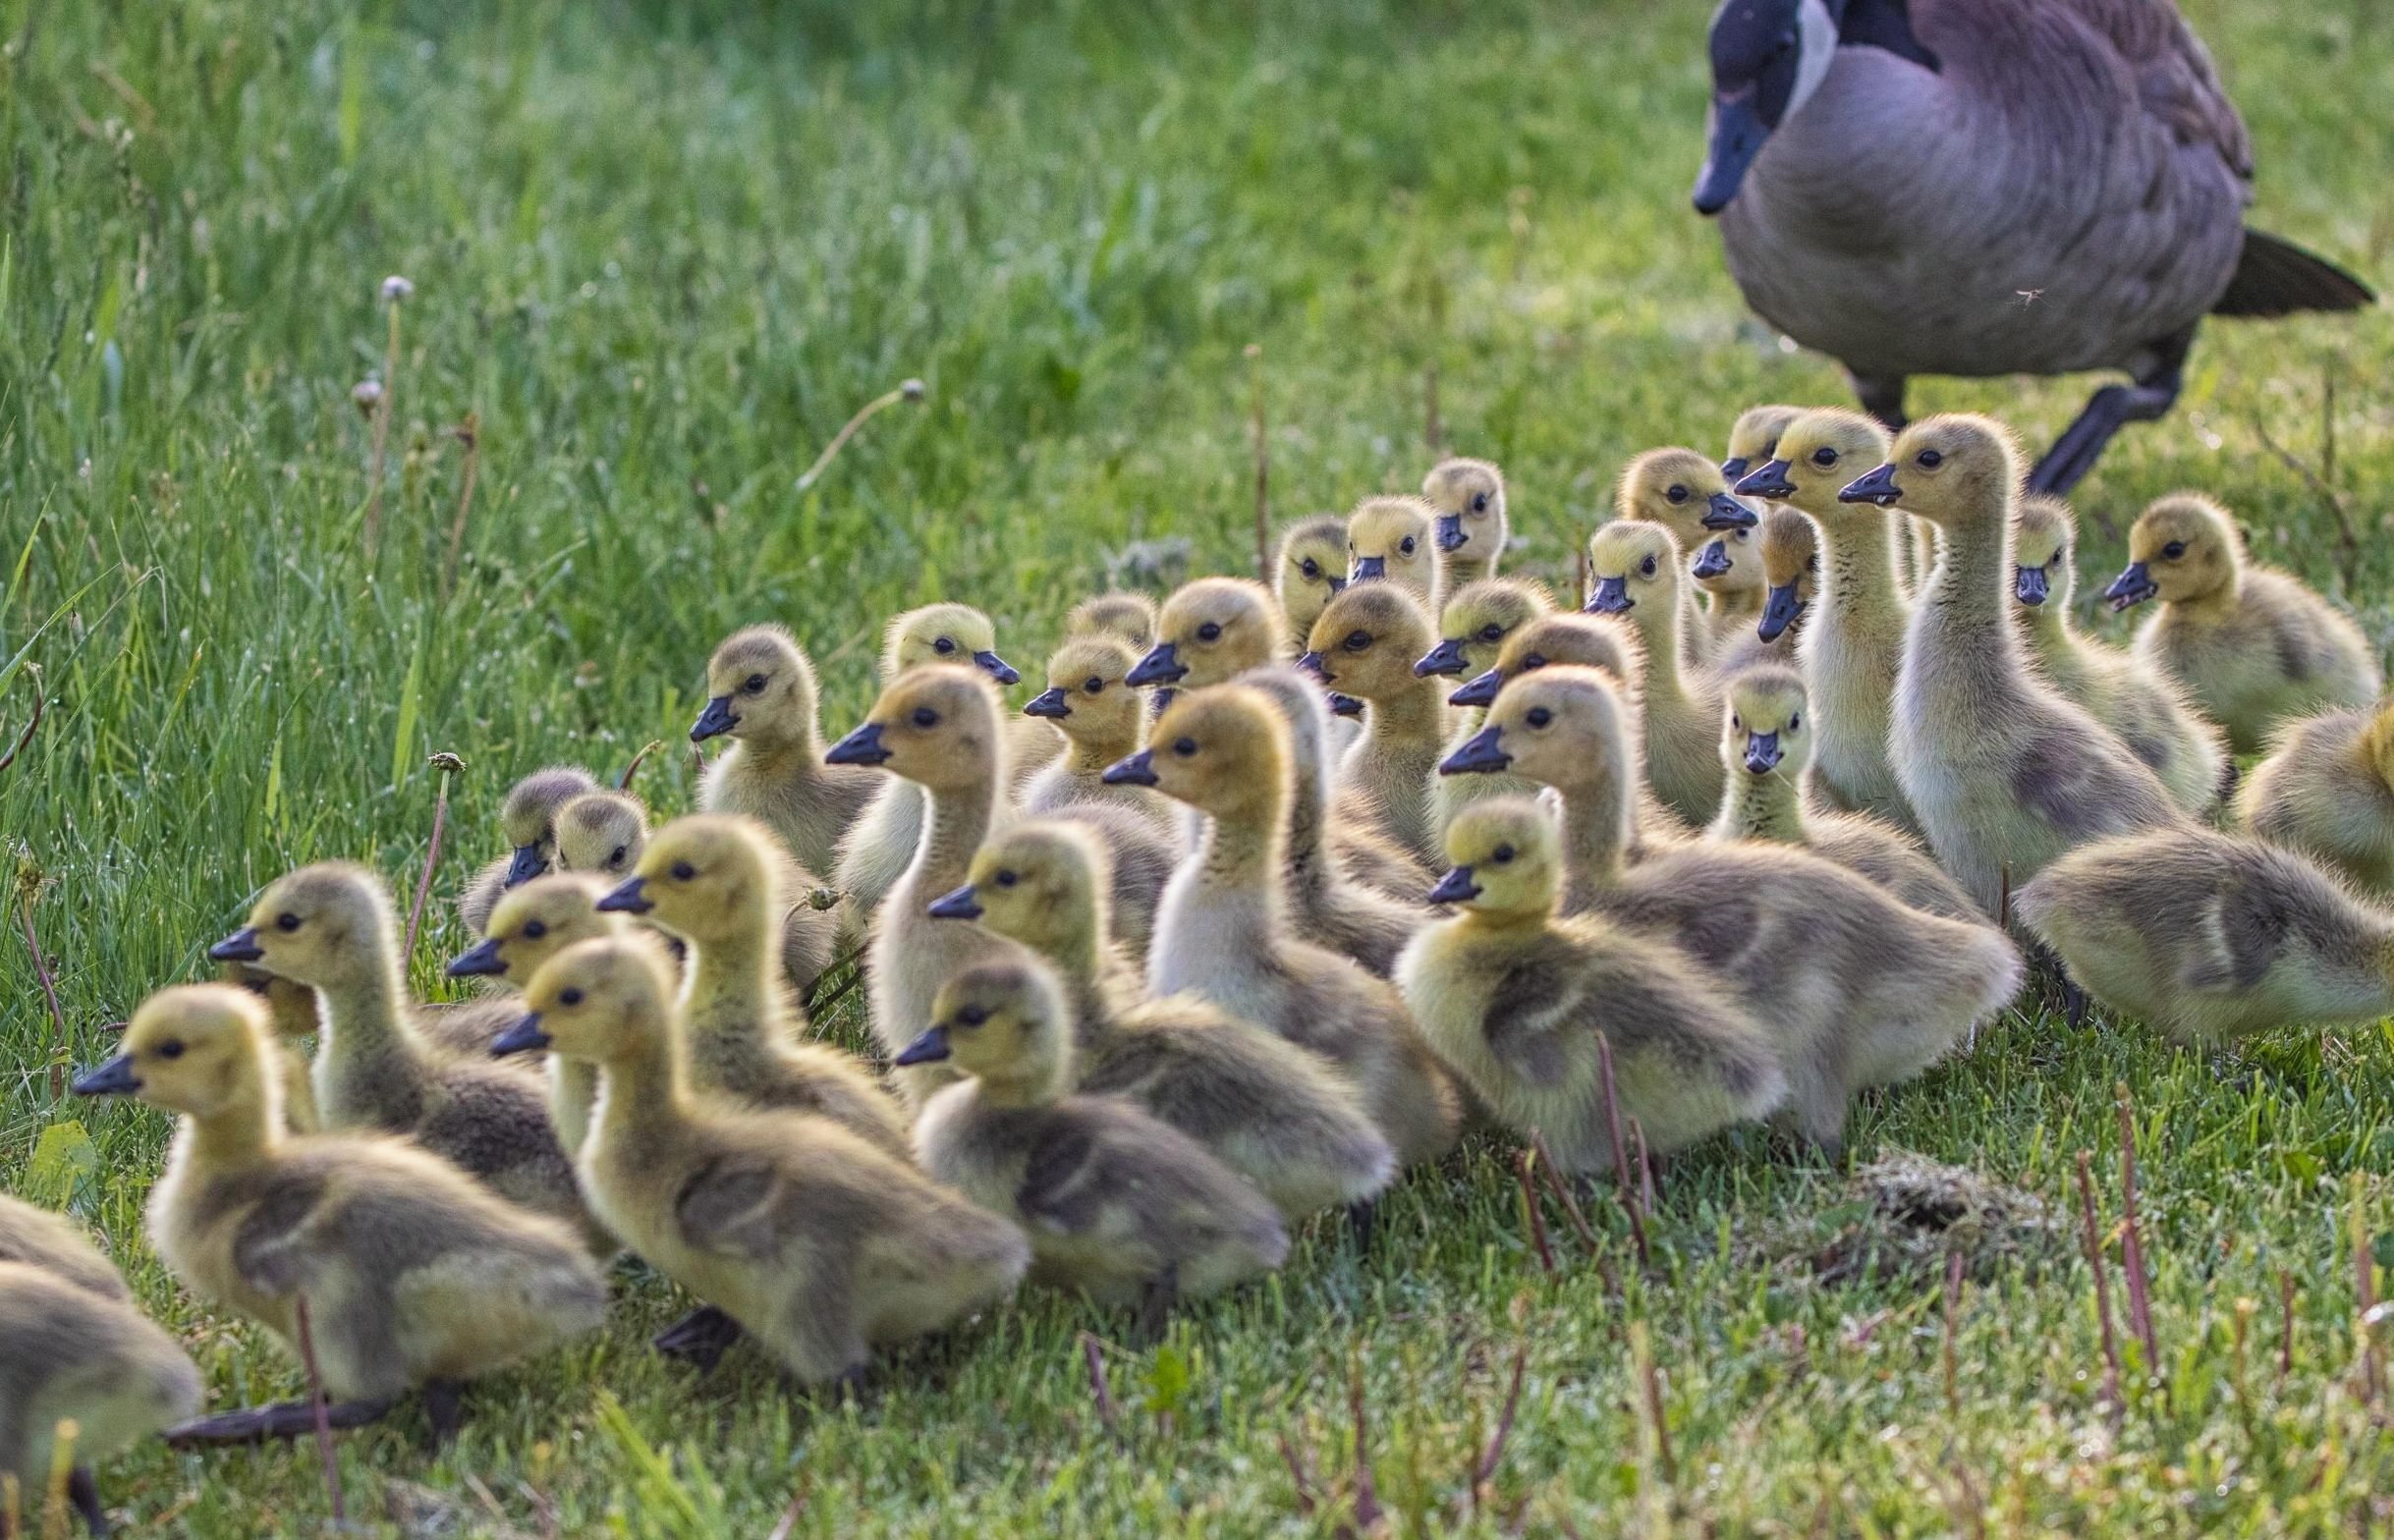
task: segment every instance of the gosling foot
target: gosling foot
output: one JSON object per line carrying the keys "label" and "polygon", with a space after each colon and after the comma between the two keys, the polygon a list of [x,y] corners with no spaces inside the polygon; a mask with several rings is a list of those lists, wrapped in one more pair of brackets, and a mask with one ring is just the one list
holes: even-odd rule
{"label": "gosling foot", "polygon": [[[312,1436],[316,1426],[314,1407],[306,1401],[295,1401],[198,1418],[166,1429],[161,1436],[168,1447],[178,1449],[227,1445],[258,1444]],[[395,1402],[390,1400],[332,1402],[325,1408],[326,1423],[331,1430],[344,1431],[370,1424],[387,1415]]]}
{"label": "gosling foot", "polygon": [[745,1334],[736,1321],[713,1305],[701,1305],[652,1339],[652,1348],[664,1355],[692,1362],[701,1376],[712,1371],[725,1351]]}

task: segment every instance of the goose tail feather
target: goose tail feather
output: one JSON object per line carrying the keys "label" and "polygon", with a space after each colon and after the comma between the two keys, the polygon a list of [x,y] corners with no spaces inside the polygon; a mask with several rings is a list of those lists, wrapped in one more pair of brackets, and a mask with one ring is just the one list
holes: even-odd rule
{"label": "goose tail feather", "polygon": [[2247,227],[2240,260],[2225,292],[2212,308],[2214,315],[2270,318],[2303,311],[2350,311],[2371,306],[2377,297],[2366,283],[2332,263],[2279,238]]}

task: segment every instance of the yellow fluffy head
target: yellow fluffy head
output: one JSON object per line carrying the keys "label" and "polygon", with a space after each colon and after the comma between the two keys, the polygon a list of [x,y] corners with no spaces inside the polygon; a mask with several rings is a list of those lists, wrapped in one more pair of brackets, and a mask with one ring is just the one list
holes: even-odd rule
{"label": "yellow fluffy head", "polygon": [[1470,678],[1493,666],[1506,638],[1523,626],[1553,611],[1553,597],[1541,582],[1518,578],[1488,578],[1464,585],[1445,601],[1439,618],[1437,646],[1417,665],[1417,672]]}
{"label": "yellow fluffy head", "polygon": [[1111,887],[1111,860],[1105,846],[1086,825],[1063,820],[1032,820],[992,836],[976,852],[969,870],[967,888],[941,901],[955,917],[976,919],[987,928],[1045,954],[1053,954],[1069,941],[1086,935]]}
{"label": "yellow fluffy head", "polygon": [[1044,965],[1026,958],[974,964],[954,973],[936,993],[929,1028],[899,1056],[902,1064],[946,1059],[959,1071],[1016,1098],[1043,1099],[1064,1093],[1070,1077],[1070,1011],[1057,977]]}
{"label": "yellow fluffy head", "polygon": [[1790,502],[1817,519],[1854,520],[1862,514],[1884,519],[1875,507],[1839,503],[1838,492],[1885,461],[1891,440],[1883,427],[1864,413],[1842,409],[1819,409],[1801,414],[1783,428],[1775,458],[1748,473],[1738,486],[1740,496],[1760,496]]}
{"label": "yellow fluffy head", "polygon": [[2155,596],[2166,602],[2206,597],[2235,581],[2242,564],[2242,545],[2233,521],[2223,506],[2198,493],[2177,493],[2155,500],[2138,519],[2130,533],[2131,563],[2143,568]]}
{"label": "yellow fluffy head", "polygon": [[1643,521],[1619,521],[1599,527],[1589,539],[1590,611],[1623,616],[1652,649],[1657,638],[1675,628],[1681,599],[1680,569],[1681,553],[1673,534],[1663,525]]}
{"label": "yellow fluffy head", "polygon": [[1365,498],[1352,513],[1347,522],[1348,576],[1352,583],[1383,578],[1405,588],[1425,604],[1435,585],[1437,563],[1434,529],[1435,515],[1428,504],[1419,497],[1396,495]]}
{"label": "yellow fluffy head", "polygon": [[780,892],[780,871],[773,836],[760,824],[746,818],[724,815],[693,815],[671,821],[654,833],[629,880],[608,896],[609,908],[638,914],[702,947],[742,936],[753,942],[774,934],[783,905],[799,897]]}
{"label": "yellow fluffy head", "polygon": [[1327,602],[1346,584],[1348,566],[1346,521],[1337,515],[1322,515],[1299,521],[1281,535],[1274,569],[1276,593],[1292,633],[1302,638]]}
{"label": "yellow fluffy head", "polygon": [[1775,665],[1759,665],[1740,671],[1729,680],[1725,694],[1723,759],[1731,774],[1781,775],[1797,781],[1809,763],[1812,727],[1804,678],[1797,670]]}
{"label": "yellow fluffy head", "polygon": [[1439,549],[1453,560],[1492,563],[1501,555],[1509,532],[1504,481],[1500,468],[1485,460],[1451,458],[1437,463],[1424,477],[1421,495],[1433,512],[1433,535]]}
{"label": "yellow fluffy head", "polygon": [[997,690],[985,674],[969,666],[934,664],[910,669],[884,688],[868,712],[864,724],[833,747],[829,756],[836,763],[872,765],[934,790],[964,789],[997,780],[1003,763],[1001,709]]}
{"label": "yellow fluffy head", "polygon": [[391,901],[382,880],[367,868],[347,862],[323,862],[299,869],[271,883],[254,904],[247,926],[210,951],[218,961],[249,962],[287,979],[318,988],[339,987],[396,969],[399,935]]}
{"label": "yellow fluffy head", "polygon": [[1272,661],[1282,646],[1280,620],[1270,592],[1253,579],[1213,577],[1187,583],[1168,598],[1159,617],[1156,645],[1141,661],[1139,682],[1192,689],[1225,682],[1246,669]]}
{"label": "yellow fluffy head", "polygon": [[815,731],[819,685],[811,663],[791,633],[779,625],[755,625],[738,631],[719,644],[708,661],[705,686],[709,704],[693,731],[694,742],[722,734],[762,745],[801,742]]}
{"label": "yellow fluffy head", "polygon": [[1211,814],[1262,813],[1284,807],[1289,780],[1289,730],[1273,699],[1253,688],[1233,684],[1183,693],[1155,720],[1147,748],[1124,763],[1141,767],[1128,778]]}
{"label": "yellow fluffy head", "polygon": [[1105,636],[1117,639],[1136,654],[1153,643],[1157,619],[1157,607],[1147,595],[1132,592],[1110,592],[1083,599],[1067,615],[1065,630],[1067,636]]}
{"label": "yellow fluffy head", "polygon": [[1910,424],[1895,440],[1883,468],[1861,468],[1851,484],[1851,495],[1894,507],[1947,528],[1975,528],[2011,519],[2021,480],[2020,455],[2015,437],[2003,423],[1979,414],[1950,413],[1931,416]]}
{"label": "yellow fluffy head", "polygon": [[1142,715],[1141,696],[1126,681],[1138,658],[1129,645],[1113,634],[1086,634],[1068,638],[1046,662],[1046,689],[1024,707],[1027,714],[1051,720],[1073,741],[1120,755],[1136,748]]}
{"label": "yellow fluffy head", "polygon": [[1444,849],[1450,867],[1435,893],[1482,914],[1531,917],[1551,913],[1561,892],[1562,866],[1559,837],[1553,814],[1528,798],[1500,797],[1473,802],[1458,812],[1445,833]]}
{"label": "yellow fluffy head", "polygon": [[1738,416],[1729,435],[1726,459],[1721,468],[1725,477],[1734,480],[1775,457],[1784,428],[1809,409],[1783,404],[1769,404],[1749,408]]}
{"label": "yellow fluffy head", "polygon": [[965,604],[940,603],[901,613],[888,623],[880,665],[883,682],[892,682],[912,668],[932,664],[971,665],[1000,685],[1011,685],[1019,676],[997,652],[994,627],[985,613]]}
{"label": "yellow fluffy head", "polygon": [[1411,590],[1397,582],[1354,584],[1334,598],[1316,621],[1308,639],[1308,651],[1301,663],[1338,690],[1366,700],[1386,700],[1416,683],[1415,665],[1433,646],[1433,632],[1427,614]]}
{"label": "yellow fluffy head", "polygon": [[266,1128],[280,1126],[275,1100],[280,1080],[267,1070],[276,1063],[264,1003],[233,984],[208,983],[173,986],[154,992],[137,1009],[122,1037],[118,1057],[77,1082],[77,1089],[87,1094],[130,1094],[160,1109],[207,1118],[243,1103],[263,1104]]}
{"label": "yellow fluffy head", "polygon": [[644,804],[636,796],[620,791],[600,791],[584,794],[560,809],[556,824],[558,864],[566,871],[619,878],[633,869],[646,844],[647,828]]}
{"label": "yellow fluffy head", "polygon": [[500,1038],[501,1045],[524,1049],[544,1047],[559,1057],[607,1064],[652,1048],[671,1030],[672,971],[660,946],[649,937],[629,933],[580,942],[556,954],[533,974],[525,988],[526,1020]]}
{"label": "yellow fluffy head", "polygon": [[1776,507],[1764,516],[1756,534],[1765,580],[1770,587],[1797,586],[1799,597],[1809,601],[1813,595],[1817,583],[1819,547],[1817,528],[1809,518],[1790,507]]}
{"label": "yellow fluffy head", "polygon": [[500,975],[520,985],[562,949],[579,942],[615,934],[619,927],[614,915],[595,907],[610,885],[587,874],[556,873],[536,879],[506,894],[492,909],[483,942],[451,965],[452,973]]}
{"label": "yellow fluffy head", "polygon": [[1521,676],[1505,684],[1483,721],[1482,738],[1506,762],[1487,766],[1567,790],[1606,777],[1625,783],[1637,761],[1629,740],[1617,688],[1610,675],[1592,668],[1555,664]]}
{"label": "yellow fluffy head", "polygon": [[1717,497],[1728,497],[1728,486],[1717,464],[1696,451],[1678,446],[1645,450],[1626,464],[1615,490],[1615,519],[1657,523],[1670,531],[1683,552],[1692,555],[1712,537],[1701,522]]}

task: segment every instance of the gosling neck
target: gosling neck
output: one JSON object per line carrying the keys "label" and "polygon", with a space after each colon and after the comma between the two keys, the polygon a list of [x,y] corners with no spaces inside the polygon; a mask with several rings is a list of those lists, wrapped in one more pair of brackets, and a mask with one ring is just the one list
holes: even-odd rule
{"label": "gosling neck", "polygon": [[1030,1056],[1005,1067],[1004,1072],[980,1072],[977,1076],[979,1102],[985,1107],[1000,1109],[1032,1109],[1048,1105],[1062,1096],[1069,1073],[1069,1054],[1054,1057]]}
{"label": "gosling neck", "polygon": [[1728,767],[1728,785],[1711,832],[1718,838],[1754,840],[1787,845],[1803,845],[1806,837],[1799,779],[1782,767],[1759,776],[1734,761]]}
{"label": "gosling neck", "polygon": [[2193,620],[2214,622],[2224,619],[2235,612],[2242,603],[2245,575],[2244,567],[2240,563],[2231,567],[2227,576],[2218,585],[2204,593],[2165,602],[2165,607]]}
{"label": "gosling neck", "polygon": [[924,788],[928,811],[926,825],[915,863],[917,893],[938,894],[962,885],[968,880],[970,863],[995,822],[1003,770],[988,764],[980,775],[946,786]]}
{"label": "gosling neck", "polygon": [[1199,880],[1209,887],[1260,897],[1275,914],[1280,905],[1279,870],[1286,847],[1287,794],[1285,773],[1268,773],[1257,777],[1253,795],[1208,813],[1196,856]]}
{"label": "gosling neck", "polygon": [[1895,548],[1896,519],[1875,509],[1842,509],[1826,517],[1812,515],[1820,532],[1825,557],[1818,583],[1824,608],[1830,615],[1849,618],[1901,616],[1905,606],[1897,577]]}
{"label": "gosling neck", "polygon": [[1367,701],[1367,728],[1374,740],[1391,746],[1441,745],[1447,727],[1444,702],[1444,680],[1433,678],[1410,678],[1391,692]]}
{"label": "gosling neck", "polygon": [[316,985],[321,1032],[319,1062],[355,1062],[370,1055],[396,1050],[411,1053],[415,1045],[400,1018],[404,989],[397,942],[385,934],[369,938],[363,964],[345,977]]}
{"label": "gosling neck", "polygon": [[186,1144],[193,1160],[209,1169],[220,1171],[245,1169],[272,1157],[281,1141],[282,1113],[279,1104],[278,1067],[270,1055],[260,1055],[241,1076],[231,1099],[206,1115],[186,1116]]}
{"label": "gosling neck", "polygon": [[701,941],[692,938],[693,958],[684,996],[686,1029],[695,1035],[720,1031],[726,1022],[752,1028],[766,1018],[780,966],[771,938],[772,916],[779,906],[769,894],[761,905],[741,906],[734,923],[726,924],[721,933]]}
{"label": "gosling neck", "polygon": [[651,1141],[654,1135],[686,1122],[692,1110],[686,1072],[664,1021],[656,1021],[635,1042],[622,1045],[618,1053],[600,1066],[602,1086],[596,1128],[584,1148],[588,1149],[602,1132],[612,1145],[630,1141],[635,1148]]}
{"label": "gosling neck", "polygon": [[1066,732],[1065,767],[1071,774],[1094,779],[1111,765],[1136,752],[1140,745],[1137,717],[1135,713],[1126,730],[1087,731],[1083,733]]}
{"label": "gosling neck", "polygon": [[2077,650],[2081,642],[2069,621],[2068,609],[2071,599],[2071,585],[2067,581],[2049,594],[2044,602],[2035,606],[2018,605],[2016,611],[2032,648],[2041,656],[2052,656]]}
{"label": "gosling neck", "polygon": [[2019,638],[2002,611],[2014,601],[2011,591],[2014,575],[2009,507],[1971,511],[1958,521],[1940,525],[1940,557],[1921,595],[1928,624],[1963,645],[1983,668],[2018,662]]}
{"label": "gosling neck", "polygon": [[1585,907],[1596,892],[1619,882],[1631,837],[1632,811],[1626,779],[1618,772],[1617,765],[1597,768],[1583,778],[1557,788],[1563,798],[1562,836],[1569,903],[1575,908]]}
{"label": "gosling neck", "polygon": [[1657,613],[1656,622],[1640,628],[1645,662],[1639,694],[1649,712],[1659,700],[1666,709],[1688,702],[1683,672],[1683,636],[1688,616],[1686,591],[1674,584],[1671,588],[1672,602]]}
{"label": "gosling neck", "polygon": [[825,766],[816,705],[811,700],[796,714],[795,726],[765,733],[734,736],[745,756],[757,765],[771,767],[777,776],[806,781],[818,780]]}

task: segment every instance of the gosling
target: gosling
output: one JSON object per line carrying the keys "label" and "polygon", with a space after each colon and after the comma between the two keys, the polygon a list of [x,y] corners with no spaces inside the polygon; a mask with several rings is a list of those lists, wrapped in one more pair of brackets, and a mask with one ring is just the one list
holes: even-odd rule
{"label": "gosling", "polygon": [[1349,516],[1347,525],[1348,575],[1350,583],[1385,579],[1407,590],[1425,609],[1434,613],[1440,598],[1440,558],[1434,535],[1435,515],[1428,504],[1415,496],[1388,495],[1364,498]]}
{"label": "gosling", "polygon": [[1144,594],[1126,591],[1111,591],[1083,599],[1068,613],[1064,627],[1066,637],[1109,637],[1122,643],[1136,655],[1152,644],[1158,621],[1157,605]]}
{"label": "gosling", "polygon": [[[609,887],[595,876],[566,872],[540,877],[508,894],[491,913],[488,931],[481,942],[446,964],[447,976],[488,978],[518,990],[550,957],[577,942],[619,934],[622,926],[616,915],[597,907]],[[569,1156],[579,1150],[586,1134],[597,1092],[596,1072],[590,1066],[551,1058],[545,1061],[550,1118]]]}
{"label": "gosling", "polygon": [[1593,613],[1621,616],[1638,635],[1643,667],[1638,692],[1644,728],[1644,769],[1658,798],[1682,820],[1698,827],[1710,821],[1720,802],[1723,779],[1716,743],[1720,709],[1717,682],[1707,673],[1685,667],[1682,619],[1687,609],[1672,537],[1664,526],[1642,522],[1621,521],[1600,527],[1589,541],[1589,569],[1594,587],[1587,608]]}
{"label": "gosling", "polygon": [[1763,516],[1754,537],[1765,585],[1763,607],[1750,643],[1743,638],[1719,659],[1726,670],[1761,662],[1796,665],[1805,620],[1815,600],[1819,572],[1818,529],[1808,516],[1790,506],[1773,504]]}
{"label": "gosling", "polygon": [[1718,467],[1725,479],[1734,484],[1753,469],[1776,457],[1779,440],[1786,427],[1810,409],[1783,404],[1766,404],[1746,409],[1735,420],[1729,434],[1726,457]]}
{"label": "gosling", "polygon": [[1303,651],[1303,645],[1320,612],[1347,584],[1346,520],[1336,515],[1321,515],[1300,521],[1283,531],[1278,544],[1274,566],[1274,590],[1285,620],[1288,656]]}
{"label": "gosling", "polygon": [[[1505,639],[1522,627],[1553,612],[1554,604],[1548,589],[1531,578],[1485,578],[1455,589],[1439,615],[1439,643],[1414,664],[1416,675],[1441,679],[1471,679],[1495,666]],[[1459,809],[1472,801],[1500,795],[1533,795],[1535,787],[1504,777],[1446,778],[1430,774],[1429,785],[1431,827],[1442,833]],[[1477,729],[1478,712],[1466,710],[1451,733],[1440,757]]]}
{"label": "gosling", "polygon": [[1102,770],[1140,747],[1144,718],[1139,693],[1127,681],[1138,655],[1120,638],[1110,635],[1074,635],[1047,660],[1047,688],[1024,707],[1026,714],[1053,722],[1067,738],[1065,756],[1034,775],[1023,791],[1022,811],[1035,816],[1078,804],[1114,805],[1148,820],[1167,838],[1179,837],[1172,809],[1160,798],[1141,789],[1105,785]]}
{"label": "gosling", "polygon": [[2268,755],[2246,777],[2235,805],[2237,824],[2254,835],[2304,853],[2335,869],[2375,898],[2394,898],[2394,698],[2366,709],[2323,713],[2281,729]]}
{"label": "gosling", "polygon": [[[1751,534],[1759,517],[1731,494],[1720,468],[1694,449],[1660,447],[1635,456],[1625,467],[1615,489],[1615,518],[1619,521],[1656,523],[1669,530],[1678,548],[1678,566],[1694,562],[1690,575],[1706,598],[1702,614],[1692,603],[1680,613],[1683,654],[1690,663],[1709,663],[1739,631],[1750,631],[1760,614],[1761,586],[1736,574],[1725,544],[1731,534]],[[1716,541],[1723,545],[1717,561],[1708,554]]]}
{"label": "gosling", "polygon": [[709,812],[752,817],[769,827],[802,864],[817,873],[837,870],[842,838],[862,817],[881,781],[864,770],[824,763],[819,718],[819,686],[811,661],[787,630],[775,625],[757,625],[736,632],[717,647],[706,668],[707,703],[689,733],[694,745],[723,735],[732,738],[731,746],[704,769],[699,788],[699,808]]}
{"label": "gosling", "polygon": [[1434,514],[1434,537],[1448,593],[1495,575],[1510,536],[1504,478],[1498,466],[1484,460],[1451,457],[1439,462],[1425,474],[1421,495]]}
{"label": "gosling", "polygon": [[482,935],[489,913],[503,892],[549,870],[554,860],[553,819],[557,810],[573,798],[596,789],[597,782],[580,767],[559,765],[544,768],[523,778],[512,787],[501,806],[501,827],[512,852],[489,863],[472,880],[458,901],[460,918],[471,934]]}
{"label": "gosling", "polygon": [[1357,584],[1334,599],[1317,620],[1300,665],[1331,687],[1367,703],[1364,737],[1340,758],[1338,782],[1361,792],[1378,811],[1383,828],[1404,849],[1425,862],[1434,857],[1437,842],[1429,784],[1445,745],[1450,725],[1443,684],[1435,677],[1419,674],[1413,665],[1431,649],[1433,633],[1428,616],[1405,586],[1393,582]]}

